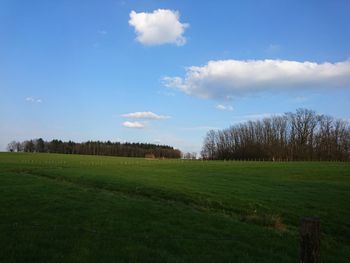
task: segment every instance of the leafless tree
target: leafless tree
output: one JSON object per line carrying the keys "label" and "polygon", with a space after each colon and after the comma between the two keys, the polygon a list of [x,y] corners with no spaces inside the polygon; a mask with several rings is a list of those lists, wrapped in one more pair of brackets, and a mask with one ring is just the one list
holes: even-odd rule
{"label": "leafless tree", "polygon": [[18,151],[17,150],[17,142],[15,141],[11,141],[7,146],[7,151],[12,152]]}
{"label": "leafless tree", "polygon": [[254,121],[250,121],[232,126],[227,129],[216,131],[210,130],[204,139],[204,143],[201,154],[204,159],[239,159],[262,160],[349,160],[350,156],[350,133],[349,122],[345,120],[336,119],[330,116],[318,115],[314,111],[306,109],[299,109],[294,113],[287,113],[282,116],[275,116],[261,120]]}

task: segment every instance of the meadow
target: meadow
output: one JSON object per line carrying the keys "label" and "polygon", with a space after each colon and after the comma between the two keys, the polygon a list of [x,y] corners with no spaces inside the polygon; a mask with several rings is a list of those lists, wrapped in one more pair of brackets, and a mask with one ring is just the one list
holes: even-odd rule
{"label": "meadow", "polygon": [[299,252],[299,235],[298,230],[300,219],[305,216],[316,216],[320,218],[322,231],[321,252],[322,262],[350,262],[350,164],[346,162],[258,162],[236,161],[169,160],[52,154],[24,153],[0,153],[0,262],[238,262],[298,262]]}

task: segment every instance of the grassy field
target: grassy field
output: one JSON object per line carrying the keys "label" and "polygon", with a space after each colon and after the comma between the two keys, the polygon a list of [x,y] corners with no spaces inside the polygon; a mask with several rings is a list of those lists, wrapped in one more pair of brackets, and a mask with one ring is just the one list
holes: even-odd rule
{"label": "grassy field", "polygon": [[322,235],[321,252],[322,262],[350,262],[350,163],[331,163],[305,162],[285,163],[163,160],[149,160],[133,158],[44,154],[0,153],[0,262],[237,262],[298,262],[299,244],[298,226],[301,216],[318,216],[321,220]]}

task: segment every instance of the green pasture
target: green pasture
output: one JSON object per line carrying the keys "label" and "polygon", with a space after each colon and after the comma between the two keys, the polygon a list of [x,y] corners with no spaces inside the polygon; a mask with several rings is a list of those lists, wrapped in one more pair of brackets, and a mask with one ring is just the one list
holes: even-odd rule
{"label": "green pasture", "polygon": [[300,218],[306,216],[316,216],[320,218],[322,231],[321,252],[322,262],[350,262],[350,164],[345,162],[271,162],[156,160],[139,158],[121,158],[117,157],[24,153],[0,153],[0,262],[298,262],[299,252],[299,238],[298,229]]}

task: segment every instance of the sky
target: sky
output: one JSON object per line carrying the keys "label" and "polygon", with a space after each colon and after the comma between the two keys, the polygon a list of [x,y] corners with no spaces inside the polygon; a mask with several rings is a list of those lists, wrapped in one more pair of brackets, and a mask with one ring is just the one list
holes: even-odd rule
{"label": "sky", "polygon": [[240,122],[276,115],[302,108],[312,109],[321,114],[327,114],[340,118],[350,119],[350,1],[300,0],[189,1],[145,0],[105,1],[89,0],[34,1],[0,0],[0,152],[11,140],[23,140],[35,138],[71,140],[77,141],[98,140],[145,142],[171,145],[183,151],[199,152],[206,132],[211,129],[222,129]]}

